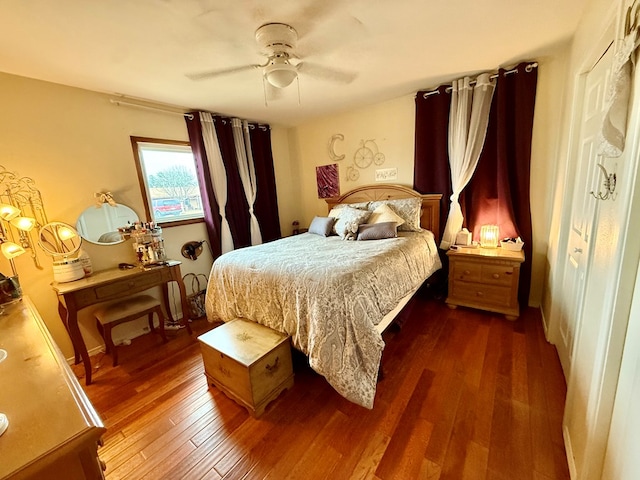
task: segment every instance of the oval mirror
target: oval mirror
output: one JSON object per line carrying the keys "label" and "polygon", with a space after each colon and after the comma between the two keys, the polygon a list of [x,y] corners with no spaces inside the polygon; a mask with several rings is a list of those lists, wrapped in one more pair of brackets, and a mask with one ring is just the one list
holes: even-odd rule
{"label": "oval mirror", "polygon": [[102,245],[111,245],[122,243],[124,239],[117,229],[125,227],[140,220],[137,215],[130,207],[120,204],[112,205],[105,203],[100,207],[92,206],[83,211],[77,222],[76,227],[82,238],[92,243]]}
{"label": "oval mirror", "polygon": [[71,226],[62,222],[52,222],[43,226],[39,232],[39,241],[40,245],[45,252],[55,257],[60,256],[69,256],[77,252],[80,248],[82,240],[77,231]]}

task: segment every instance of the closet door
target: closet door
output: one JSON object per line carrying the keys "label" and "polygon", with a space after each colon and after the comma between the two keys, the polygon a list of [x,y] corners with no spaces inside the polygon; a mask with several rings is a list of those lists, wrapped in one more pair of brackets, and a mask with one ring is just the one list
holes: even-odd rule
{"label": "closet door", "polygon": [[594,229],[597,200],[591,196],[591,191],[598,191],[599,184],[598,180],[599,170],[597,164],[602,160],[597,154],[598,135],[604,115],[605,95],[613,58],[613,49],[610,45],[606,52],[586,76],[577,159],[577,168],[571,205],[570,227],[563,281],[563,292],[566,307],[561,314],[559,326],[560,337],[556,345],[565,376],[569,381],[575,339],[581,316],[590,254],[592,249],[592,233]]}

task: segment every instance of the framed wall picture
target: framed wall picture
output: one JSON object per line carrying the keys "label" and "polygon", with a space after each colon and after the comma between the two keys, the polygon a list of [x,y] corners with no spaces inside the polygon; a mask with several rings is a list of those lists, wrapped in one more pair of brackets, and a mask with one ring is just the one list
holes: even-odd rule
{"label": "framed wall picture", "polygon": [[318,194],[318,198],[324,199],[325,198],[335,197],[340,195],[339,180],[338,163],[316,167],[316,173]]}

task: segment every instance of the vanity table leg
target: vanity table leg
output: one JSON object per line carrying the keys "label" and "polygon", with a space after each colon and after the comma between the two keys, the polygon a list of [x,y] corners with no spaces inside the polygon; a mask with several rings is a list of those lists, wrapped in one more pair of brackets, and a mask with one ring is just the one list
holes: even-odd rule
{"label": "vanity table leg", "polygon": [[180,276],[176,281],[178,285],[180,293],[182,313],[182,322],[185,327],[190,335],[193,333],[189,323],[189,306],[188,308],[186,289],[183,282]]}
{"label": "vanity table leg", "polygon": [[68,329],[75,351],[79,353],[84,365],[85,373],[85,381],[86,385],[90,385],[92,381],[92,369],[90,357],[80,331],[78,323],[77,311],[72,307],[68,305],[67,320]]}
{"label": "vanity table leg", "polygon": [[[182,281],[174,276],[174,280],[177,284],[179,289],[181,299],[181,303],[182,315],[181,323],[187,330],[190,335],[192,334],[192,330],[189,323],[188,314],[188,307],[186,303],[186,290]],[[169,302],[168,283],[165,283],[162,289],[163,299],[167,313],[171,318],[173,316],[169,307]]]}

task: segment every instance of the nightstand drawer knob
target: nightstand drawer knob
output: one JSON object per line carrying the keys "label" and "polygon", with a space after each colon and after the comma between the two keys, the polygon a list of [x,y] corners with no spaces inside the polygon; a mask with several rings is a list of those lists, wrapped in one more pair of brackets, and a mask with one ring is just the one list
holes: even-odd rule
{"label": "nightstand drawer knob", "polygon": [[495,273],[491,276],[495,279],[499,279],[500,277],[500,275],[496,273]]}
{"label": "nightstand drawer knob", "polygon": [[477,291],[476,294],[476,296],[481,297],[485,296],[483,295],[485,294],[481,291]]}
{"label": "nightstand drawer knob", "polygon": [[469,275],[472,273],[468,270],[464,270],[463,274],[465,275]]}

